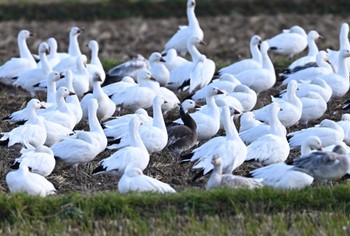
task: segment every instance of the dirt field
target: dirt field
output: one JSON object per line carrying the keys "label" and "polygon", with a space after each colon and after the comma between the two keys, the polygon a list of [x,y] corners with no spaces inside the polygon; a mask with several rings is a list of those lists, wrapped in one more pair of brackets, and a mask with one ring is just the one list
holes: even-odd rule
{"label": "dirt field", "polygon": [[[35,37],[27,41],[33,53],[36,53],[39,43],[49,37],[56,37],[59,45],[59,50],[67,51],[68,33],[71,27],[75,25],[85,28],[85,33],[78,37],[83,53],[90,54],[86,45],[89,39],[94,39],[98,41],[100,46],[100,58],[109,58],[119,61],[127,60],[132,54],[139,53],[147,57],[153,52],[162,50],[164,44],[177,29],[178,25],[187,23],[186,18],[152,19],[133,18],[117,21],[73,22],[29,22],[25,21],[7,22],[0,22],[0,61],[5,61],[10,58],[18,55],[17,43],[16,39],[18,31],[25,28],[35,33]],[[318,40],[319,49],[333,48],[337,49],[339,45],[339,25],[347,19],[340,16],[330,15],[303,15],[287,14],[270,16],[260,15],[249,17],[236,14],[230,16],[198,18],[205,35],[206,46],[202,46],[198,49],[221,66],[229,64],[243,58],[249,57],[249,39],[254,34],[258,34],[264,39],[279,33],[282,29],[297,25],[303,26],[306,31],[316,30],[325,38]],[[86,194],[103,191],[116,191],[117,178],[109,176],[91,176],[90,174],[97,164],[99,160],[110,155],[112,151],[106,151],[98,156],[95,160],[81,167],[76,179],[72,168],[58,161],[53,174],[48,178],[58,189],[58,194],[74,191],[82,192]],[[191,187],[202,188],[205,182],[205,178],[195,183],[191,182],[191,164],[179,165],[176,160],[165,153],[151,155],[151,162],[145,173],[168,183],[179,191]],[[25,92],[0,85],[0,116],[3,117],[25,105],[29,98]],[[0,192],[8,192],[5,180],[5,174],[9,171],[9,167],[15,158],[19,156],[19,151],[12,148],[0,147],[2,157],[0,161]],[[330,101],[327,114],[319,120],[309,124],[312,125],[325,118],[339,120],[342,112],[338,106],[350,96],[348,95],[341,99]],[[279,91],[277,82],[275,87],[269,91],[259,95],[257,108],[270,101],[270,95],[274,95]],[[244,163],[236,172],[243,174],[252,167]],[[3,132],[11,130],[14,126],[1,122],[0,128]],[[276,63],[282,61],[272,54],[277,70],[282,66]],[[299,153],[291,152],[291,159]],[[77,129],[87,128],[82,123]],[[301,129],[297,125],[290,130]]]}

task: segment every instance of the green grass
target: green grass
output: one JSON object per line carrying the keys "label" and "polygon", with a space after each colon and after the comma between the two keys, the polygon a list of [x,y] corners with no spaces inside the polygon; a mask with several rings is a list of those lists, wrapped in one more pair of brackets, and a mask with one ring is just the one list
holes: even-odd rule
{"label": "green grass", "polygon": [[309,235],[323,232],[328,235],[345,233],[343,228],[349,226],[350,200],[350,187],[342,183],[332,188],[326,187],[307,188],[303,190],[279,191],[268,188],[253,190],[243,190],[221,189],[210,191],[188,190],[180,193],[165,195],[153,193],[135,193],[122,196],[116,192],[102,193],[88,196],[75,193],[53,197],[44,198],[28,196],[24,194],[6,195],[0,196],[0,223],[3,233],[26,234],[32,233],[37,234],[45,228],[46,232],[71,233],[77,231],[84,233],[100,232],[119,233],[135,233],[143,235],[155,234],[159,235],[176,234],[193,235],[194,231],[202,235],[214,234],[219,235],[231,233],[253,235],[260,234],[285,234],[291,232]]}

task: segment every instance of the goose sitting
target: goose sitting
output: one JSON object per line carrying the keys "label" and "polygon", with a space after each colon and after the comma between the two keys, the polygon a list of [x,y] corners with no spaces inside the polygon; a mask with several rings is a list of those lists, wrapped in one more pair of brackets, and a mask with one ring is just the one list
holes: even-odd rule
{"label": "goose sitting", "polygon": [[210,177],[208,180],[206,187],[208,189],[216,188],[220,187],[241,188],[246,188],[250,189],[263,187],[262,180],[264,179],[257,179],[249,178],[241,176],[229,174],[222,174],[222,161],[220,156],[216,155],[214,155],[211,162],[214,167]]}
{"label": "goose sitting", "polygon": [[252,112],[244,112],[240,117],[240,122],[239,133],[241,133],[250,129],[258,126],[262,124],[262,122],[256,119],[254,113]]}
{"label": "goose sitting", "polygon": [[257,95],[255,91],[251,89],[247,86],[243,84],[239,84],[232,90],[234,91],[229,92],[228,95],[237,99],[240,103],[242,108],[241,112],[247,111],[251,111],[255,106],[257,101]]}
{"label": "goose sitting", "polygon": [[35,111],[43,107],[42,103],[37,99],[33,99],[29,101],[30,107],[28,114],[28,120],[24,124],[13,129],[9,132],[2,133],[3,135],[0,140],[2,145],[7,144],[9,147],[15,144],[21,144],[26,147],[36,147],[44,144],[46,140],[47,134],[44,124],[44,119],[38,116]]}
{"label": "goose sitting", "polygon": [[45,196],[55,194],[56,190],[53,184],[44,177],[36,173],[31,173],[28,168],[25,164],[21,164],[18,170],[10,171],[6,176],[6,182],[11,193],[24,192],[30,195],[45,197]]}
{"label": "goose sitting", "polygon": [[172,48],[165,53],[167,54],[163,56],[165,60],[165,65],[169,71],[170,72],[178,67],[183,66],[186,64],[189,65],[191,62],[184,58],[178,55],[176,50]]}
{"label": "goose sitting", "polygon": [[346,155],[347,153],[346,149],[341,145],[336,145],[331,152],[313,152],[306,156],[302,156],[298,158],[293,161],[293,165],[295,170],[301,171],[312,176],[316,179],[328,181],[326,180],[335,180],[339,179],[345,175],[349,171],[350,165],[350,158]]}
{"label": "goose sitting", "polygon": [[187,39],[193,36],[198,38],[201,40],[203,40],[204,35],[195,14],[195,9],[196,1],[194,0],[187,0],[187,10],[186,10],[188,22],[188,26],[179,26],[179,29],[171,38],[166,44],[162,53],[166,52],[170,49],[174,49],[178,52],[177,53],[183,56],[185,56],[187,52]]}
{"label": "goose sitting", "polygon": [[175,157],[179,157],[182,153],[188,150],[194,146],[197,142],[197,135],[196,131],[197,127],[196,123],[190,115],[189,112],[190,109],[197,108],[199,107],[193,100],[187,99],[180,105],[180,117],[183,122],[183,125],[171,125],[167,127],[168,141],[166,147],[169,151],[170,150]]}
{"label": "goose sitting", "polygon": [[[144,124],[140,126],[139,131],[140,136],[149,154],[150,153],[159,152],[163,150],[167,143],[168,136],[164,120],[161,109],[161,105],[166,102],[163,97],[158,95],[154,97],[153,104],[153,122]],[[127,132],[125,133],[121,133],[119,134],[115,133],[116,139],[120,139],[120,143],[109,146],[110,149],[118,148],[117,149],[132,145],[134,137],[129,136],[133,133]]]}
{"label": "goose sitting", "polygon": [[323,97],[317,93],[312,91],[311,91],[301,98],[300,96],[300,100],[302,103],[302,113],[299,121],[303,124],[307,124],[310,120],[315,120],[321,118],[325,113],[327,109],[327,104]]}
{"label": "goose sitting", "polygon": [[218,136],[211,139],[202,145],[193,150],[192,153],[186,155],[181,157],[183,163],[188,161],[195,162],[195,165],[191,168],[202,170],[193,178],[195,179],[201,176],[206,174],[213,169],[213,165],[211,163],[213,155],[219,155],[222,159],[222,168],[224,174],[229,174],[244,162],[247,152],[247,147],[240,138],[238,134],[237,130],[230,116],[229,108],[226,104],[222,109],[221,115],[223,116],[225,121],[224,125],[226,136]]}
{"label": "goose sitting", "polygon": [[219,70],[219,74],[221,75],[225,73],[228,73],[234,75],[238,74],[246,70],[262,68],[262,57],[258,47],[259,47],[262,41],[260,36],[256,35],[251,36],[250,45],[250,50],[252,57],[253,58],[244,59],[240,61],[234,63],[228,66],[224,67]]}
{"label": "goose sitting", "polygon": [[114,153],[110,156],[104,159],[99,162],[99,166],[94,169],[92,173],[93,175],[97,174],[106,173],[119,176],[123,175],[127,167],[136,167],[143,171],[147,167],[149,162],[150,156],[143,142],[140,137],[138,129],[141,124],[141,120],[137,117],[134,117],[130,120],[129,127],[130,146],[125,147],[120,149]]}
{"label": "goose sitting", "polygon": [[14,86],[23,88],[25,90],[30,93],[33,98],[35,95],[35,86],[43,80],[46,80],[51,72],[52,72],[52,68],[48,61],[46,57],[47,52],[48,54],[49,47],[46,42],[42,42],[39,46],[38,53],[39,51],[40,60],[42,63],[42,67],[29,70],[28,70],[20,75],[18,77],[14,83],[13,84]]}
{"label": "goose sitting", "polygon": [[55,156],[66,163],[76,167],[80,164],[83,164],[89,162],[95,158],[98,154],[105,150],[107,143],[107,139],[104,134],[101,126],[97,118],[98,102],[93,97],[90,101],[88,109],[89,109],[89,116],[88,120],[89,126],[89,131],[76,131],[74,135],[66,137],[64,137],[64,140],[55,144],[51,146]]}
{"label": "goose sitting", "polygon": [[90,48],[91,52],[90,63],[85,65],[89,73],[90,77],[89,83],[90,85],[90,90],[92,89],[93,85],[93,75],[95,71],[99,72],[102,83],[104,82],[106,78],[106,74],[104,70],[103,66],[100,60],[98,55],[99,51],[99,46],[97,41],[95,40],[90,40],[87,46]]}
{"label": "goose sitting", "polygon": [[30,31],[26,30],[21,30],[18,34],[17,39],[20,57],[18,58],[12,58],[4,63],[0,68],[0,82],[7,85],[12,85],[12,83],[16,80],[12,79],[15,78],[15,79],[20,75],[26,71],[37,68],[37,65],[31,53],[28,48],[26,41],[29,38],[33,36],[33,35]]}
{"label": "goose sitting", "polygon": [[51,174],[55,167],[56,163],[53,151],[48,147],[43,145],[39,145],[35,149],[31,148],[22,148],[21,153],[22,154],[20,157],[16,158],[12,166],[11,165],[11,169],[18,169],[20,165],[24,164],[30,168],[31,172],[39,174],[45,177],[46,177]]}
{"label": "goose sitting", "polygon": [[170,73],[166,66],[165,66],[164,62],[166,62],[166,61],[162,56],[161,54],[157,52],[153,52],[150,56],[149,59],[150,67],[150,71],[152,76],[160,85],[161,86],[165,86],[168,84],[170,77]]}
{"label": "goose sitting", "polygon": [[118,190],[121,194],[125,194],[129,192],[151,192],[168,193],[166,192],[172,193],[176,192],[170,185],[159,180],[153,178],[149,176],[144,175],[141,169],[140,169],[136,167],[129,166],[131,167],[127,167],[124,173],[120,179],[118,183]]}
{"label": "goose sitting", "polygon": [[83,112],[83,116],[82,118],[86,120],[88,117],[88,107],[89,101],[91,98],[95,98],[99,104],[97,112],[97,116],[99,121],[102,122],[110,118],[114,113],[116,109],[116,107],[113,101],[106,95],[101,87],[102,80],[101,75],[100,73],[96,71],[93,75],[93,93],[87,94],[83,97],[80,103],[81,103],[81,108]]}
{"label": "goose sitting", "polygon": [[307,35],[305,31],[302,27],[298,26],[294,26],[289,29],[282,32],[267,40],[269,44],[271,49],[274,53],[282,55],[287,56],[290,58],[297,54],[298,54],[304,50],[307,46]]}

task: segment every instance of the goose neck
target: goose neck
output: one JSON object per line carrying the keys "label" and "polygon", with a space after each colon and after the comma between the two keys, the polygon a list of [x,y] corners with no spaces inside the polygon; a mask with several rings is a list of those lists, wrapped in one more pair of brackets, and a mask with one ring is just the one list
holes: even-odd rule
{"label": "goose neck", "polygon": [[222,177],[222,166],[220,165],[214,165],[210,178],[208,180],[207,184],[207,188],[212,188],[219,187],[221,185]]}
{"label": "goose neck", "polygon": [[56,82],[53,80],[49,80],[47,86],[47,103],[51,103],[54,104],[56,103]]}
{"label": "goose neck", "polygon": [[24,58],[31,59],[35,62],[33,57],[27,45],[26,40],[25,38],[20,38],[19,36],[18,41],[19,53],[21,58]]}
{"label": "goose neck", "polygon": [[161,108],[161,104],[162,105],[158,99],[157,98],[155,103],[154,101],[153,108],[153,126],[159,128],[164,131],[166,130],[166,126],[164,120]]}
{"label": "goose neck", "polygon": [[74,35],[70,37],[68,52],[71,56],[77,56],[81,55],[81,52],[79,46],[78,39],[78,35]]}
{"label": "goose neck", "polygon": [[349,60],[348,57],[344,57],[341,55],[339,55],[338,66],[338,74],[344,78],[349,79],[349,70],[346,64],[346,60]]}
{"label": "goose neck", "polygon": [[94,109],[89,109],[88,112],[88,118],[89,128],[91,132],[96,132],[102,134],[103,134],[103,130],[101,126],[97,117],[97,107],[94,107]]}
{"label": "goose neck", "polygon": [[250,50],[252,55],[252,59],[260,63],[262,63],[262,56],[260,51],[257,45],[251,44],[250,46]]}
{"label": "goose neck", "polygon": [[187,13],[188,23],[189,27],[195,27],[199,26],[199,23],[197,18],[195,14],[195,7],[190,7],[188,8],[187,9]]}
{"label": "goose neck", "polygon": [[319,51],[319,50],[315,41],[315,40],[310,38],[309,40],[308,38],[308,55],[306,56],[316,56]]}

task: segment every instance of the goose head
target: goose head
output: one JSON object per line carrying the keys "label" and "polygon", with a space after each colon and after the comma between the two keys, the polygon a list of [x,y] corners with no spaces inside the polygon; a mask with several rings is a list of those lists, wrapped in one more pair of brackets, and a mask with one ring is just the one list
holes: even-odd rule
{"label": "goose head", "polygon": [[149,60],[150,63],[159,62],[166,62],[166,61],[159,52],[154,52],[150,55]]}
{"label": "goose head", "polygon": [[18,38],[21,39],[26,39],[32,37],[34,34],[27,30],[21,30],[18,35]]}
{"label": "goose head", "polygon": [[256,45],[260,45],[262,42],[262,40],[260,36],[258,35],[253,35],[251,39],[250,44],[256,46]]}
{"label": "goose head", "polygon": [[220,156],[219,155],[215,155],[212,157],[211,164],[213,164],[213,166],[217,166],[221,165],[222,161]]}
{"label": "goose head", "polygon": [[41,54],[49,54],[49,46],[46,42],[42,42],[42,44],[41,42],[38,49],[38,53]]}

